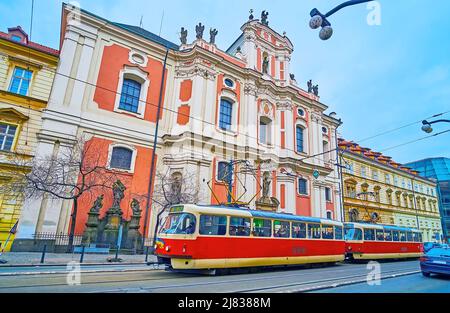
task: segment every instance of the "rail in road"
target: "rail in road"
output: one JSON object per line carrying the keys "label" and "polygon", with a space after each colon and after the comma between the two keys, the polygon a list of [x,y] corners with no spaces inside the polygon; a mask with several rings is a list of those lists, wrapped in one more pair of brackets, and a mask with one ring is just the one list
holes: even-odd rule
{"label": "rail in road", "polygon": [[[156,293],[160,292],[181,293],[193,292],[198,293],[222,292],[227,293],[245,292],[249,293],[280,292],[303,292],[340,286],[347,284],[356,284],[366,280],[369,271],[366,264],[342,264],[334,266],[321,268],[278,270],[274,270],[252,274],[231,275],[223,276],[203,276],[166,272],[162,270],[137,270],[122,272],[82,273],[80,285],[69,286],[66,281],[67,273],[32,275],[6,276],[0,279],[0,292],[143,292]],[[414,274],[419,272],[419,263],[415,261],[395,262],[381,263],[381,278],[384,279],[406,275]]]}

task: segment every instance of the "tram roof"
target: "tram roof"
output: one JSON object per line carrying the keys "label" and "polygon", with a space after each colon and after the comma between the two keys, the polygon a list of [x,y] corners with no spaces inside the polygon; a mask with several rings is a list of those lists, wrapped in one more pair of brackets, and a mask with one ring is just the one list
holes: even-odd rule
{"label": "tram roof", "polygon": [[401,231],[405,231],[420,232],[416,229],[407,227],[396,226],[390,225],[377,224],[361,223],[345,223],[346,226],[355,227],[355,226],[358,227],[376,229],[395,230]]}
{"label": "tram roof", "polygon": [[281,213],[268,212],[259,210],[251,210],[247,208],[239,207],[235,207],[219,205],[214,206],[208,205],[197,205],[198,207],[205,208],[217,209],[235,211],[239,211],[249,213],[252,217],[256,217],[270,219],[274,219],[296,221],[302,222],[317,223],[327,224],[334,225],[343,225],[340,222],[328,219],[324,219],[312,217],[300,216],[291,214]]}

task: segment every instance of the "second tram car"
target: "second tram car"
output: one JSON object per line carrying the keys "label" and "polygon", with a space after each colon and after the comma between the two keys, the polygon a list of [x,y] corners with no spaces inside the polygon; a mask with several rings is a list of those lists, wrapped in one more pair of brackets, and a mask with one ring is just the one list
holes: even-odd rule
{"label": "second tram car", "polygon": [[180,205],[171,208],[167,217],[159,232],[155,247],[155,252],[160,263],[164,263],[176,270],[200,269],[205,270],[270,266],[307,264],[314,263],[331,263],[344,261],[345,243],[343,235],[343,224],[332,220],[238,208],[218,206]]}
{"label": "second tram car", "polygon": [[402,227],[373,224],[357,223],[345,223],[346,258],[350,260],[359,260],[364,259],[366,260],[381,259],[419,258],[423,253],[423,246],[421,232],[415,229]]}

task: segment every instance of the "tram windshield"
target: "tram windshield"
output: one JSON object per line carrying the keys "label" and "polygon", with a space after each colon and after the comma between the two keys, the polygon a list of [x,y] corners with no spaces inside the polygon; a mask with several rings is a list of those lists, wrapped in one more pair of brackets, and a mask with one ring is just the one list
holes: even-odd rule
{"label": "tram windshield", "polygon": [[357,228],[349,227],[345,227],[345,240],[362,240],[362,230]]}
{"label": "tram windshield", "polygon": [[178,213],[174,214],[169,214],[165,220],[161,229],[159,233],[166,234],[192,234],[195,232],[196,222],[195,216],[191,214],[187,213]]}

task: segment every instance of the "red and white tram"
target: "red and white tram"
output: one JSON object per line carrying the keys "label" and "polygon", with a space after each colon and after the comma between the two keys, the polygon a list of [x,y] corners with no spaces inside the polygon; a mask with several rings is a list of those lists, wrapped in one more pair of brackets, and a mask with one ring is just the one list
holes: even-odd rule
{"label": "red and white tram", "polygon": [[345,242],[343,236],[343,223],[331,220],[230,207],[216,206],[180,205],[171,208],[169,214],[159,232],[155,247],[155,253],[158,257],[159,262],[167,264],[175,270],[184,270],[195,269],[210,270],[230,268],[243,268],[267,266],[294,265],[316,263],[332,263],[344,260]]}
{"label": "red and white tram", "polygon": [[218,269],[244,268],[309,264],[318,263],[334,263],[346,260],[416,258],[423,254],[423,246],[420,232],[415,229],[374,224],[354,223],[343,223],[332,220],[253,210],[244,208],[220,206],[178,205],[170,208],[169,213],[158,234],[154,252],[158,257],[158,262],[166,265],[175,270],[201,270],[214,271]]}
{"label": "red and white tram", "polygon": [[367,259],[365,260],[382,259],[417,258],[423,254],[423,246],[421,233],[416,229],[401,227],[373,224],[357,223],[345,223],[346,257],[351,260]]}

